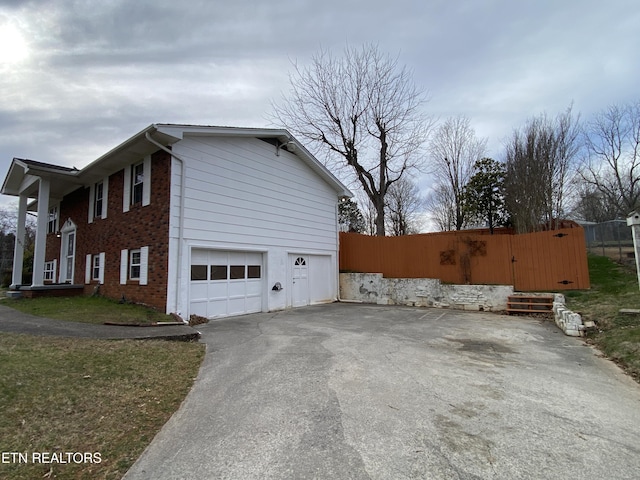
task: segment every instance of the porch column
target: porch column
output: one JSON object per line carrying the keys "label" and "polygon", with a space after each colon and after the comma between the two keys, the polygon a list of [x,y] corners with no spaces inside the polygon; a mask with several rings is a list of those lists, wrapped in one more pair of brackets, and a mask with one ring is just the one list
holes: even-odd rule
{"label": "porch column", "polygon": [[50,186],[50,181],[47,179],[40,178],[39,183],[37,218],[37,224],[34,253],[33,270],[33,275],[32,286],[40,286],[44,285],[44,271],[46,244],[47,227],[48,223]]}
{"label": "porch column", "polygon": [[13,262],[12,279],[11,290],[22,284],[24,249],[24,244],[26,229],[26,221],[27,203],[28,199],[26,195],[20,194],[19,199],[17,225],[15,237],[14,257]]}

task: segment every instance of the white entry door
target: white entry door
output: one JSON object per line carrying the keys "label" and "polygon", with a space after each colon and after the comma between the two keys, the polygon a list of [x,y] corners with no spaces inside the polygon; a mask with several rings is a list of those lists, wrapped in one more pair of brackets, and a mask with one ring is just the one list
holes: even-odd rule
{"label": "white entry door", "polygon": [[292,261],[292,306],[296,307],[309,305],[309,284],[308,261],[308,257],[294,255],[290,257]]}

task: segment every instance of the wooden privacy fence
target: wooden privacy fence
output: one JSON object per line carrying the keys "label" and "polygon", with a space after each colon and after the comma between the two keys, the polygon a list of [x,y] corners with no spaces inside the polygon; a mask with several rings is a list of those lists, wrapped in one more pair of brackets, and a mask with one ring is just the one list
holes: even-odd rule
{"label": "wooden privacy fence", "polygon": [[516,291],[548,291],[590,288],[584,231],[579,227],[524,234],[499,234],[489,235],[484,231],[461,231],[391,237],[368,236],[352,233],[340,233],[340,271],[382,273],[385,277],[398,278],[435,278],[447,283],[460,284],[492,284],[513,285]]}

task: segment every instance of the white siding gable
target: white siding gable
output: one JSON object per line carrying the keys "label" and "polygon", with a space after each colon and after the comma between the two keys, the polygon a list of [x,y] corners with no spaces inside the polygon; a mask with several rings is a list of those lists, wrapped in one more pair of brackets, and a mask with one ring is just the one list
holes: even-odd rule
{"label": "white siding gable", "polygon": [[185,238],[198,241],[297,248],[304,246],[309,250],[336,251],[336,215],[337,193],[313,171],[293,154],[281,148],[278,153],[275,146],[255,138],[187,136],[174,146],[174,152],[186,162],[186,179],[184,217]]}

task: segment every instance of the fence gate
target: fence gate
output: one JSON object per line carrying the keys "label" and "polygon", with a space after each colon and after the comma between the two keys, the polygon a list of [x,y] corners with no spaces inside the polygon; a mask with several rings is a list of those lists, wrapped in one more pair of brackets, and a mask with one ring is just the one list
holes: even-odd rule
{"label": "fence gate", "polygon": [[532,291],[578,289],[589,289],[589,275],[586,260],[586,247],[583,230],[578,228],[574,228],[511,236],[512,250],[512,265],[515,291]]}

